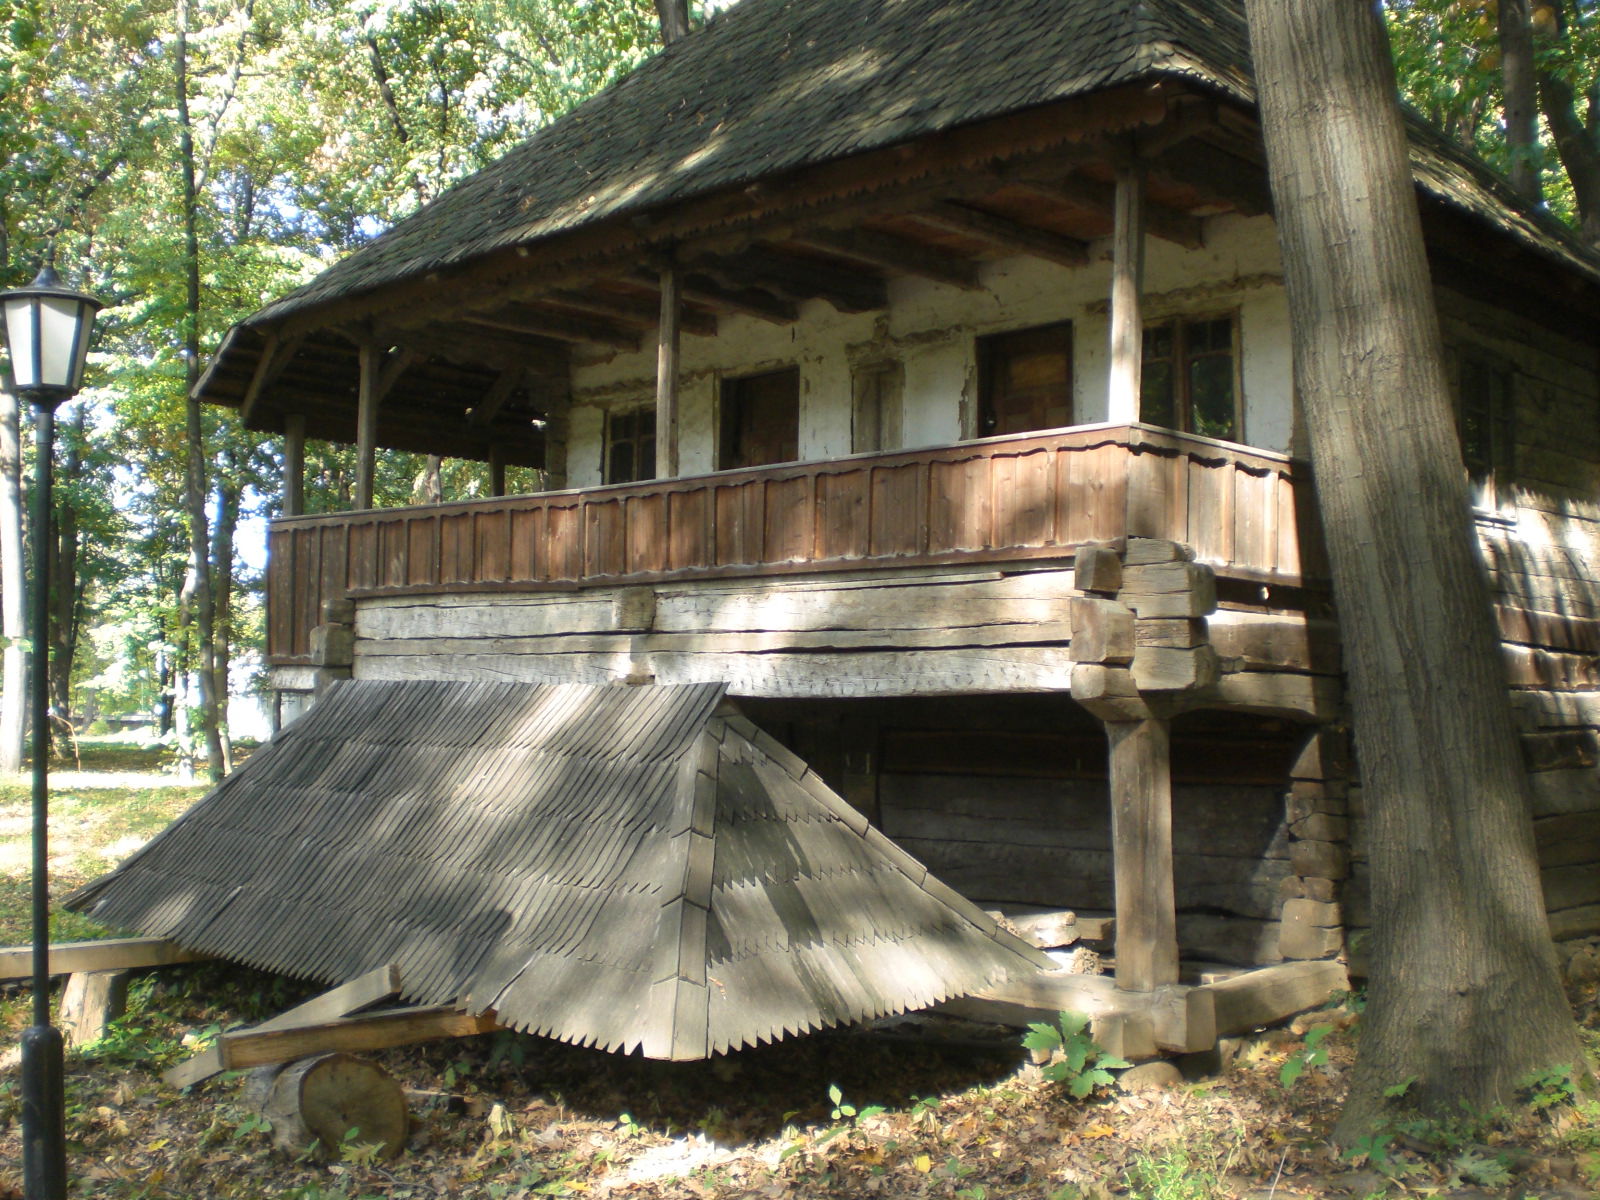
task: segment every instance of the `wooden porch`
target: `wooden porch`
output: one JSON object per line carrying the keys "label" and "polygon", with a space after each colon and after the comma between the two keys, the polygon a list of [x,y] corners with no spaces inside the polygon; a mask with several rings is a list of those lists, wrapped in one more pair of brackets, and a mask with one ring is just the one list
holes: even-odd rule
{"label": "wooden porch", "polygon": [[1069,558],[1085,543],[1135,536],[1184,543],[1224,579],[1291,589],[1327,575],[1305,466],[1282,455],[1136,424],[1115,424],[988,439],[955,445],[596,488],[412,508],[358,511],[281,519],[271,526],[268,574],[268,662],[276,667],[312,664],[312,635],[329,601],[410,594],[560,591],[656,581],[776,576]]}

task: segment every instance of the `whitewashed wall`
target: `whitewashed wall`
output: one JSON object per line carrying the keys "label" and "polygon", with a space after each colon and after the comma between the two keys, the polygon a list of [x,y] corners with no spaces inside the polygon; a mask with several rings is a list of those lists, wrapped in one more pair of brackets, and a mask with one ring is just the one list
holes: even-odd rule
{"label": "whitewashed wall", "polygon": [[[969,291],[912,278],[892,281],[887,311],[843,316],[823,301],[803,304],[801,321],[786,327],[741,316],[723,318],[717,338],[684,335],[681,353],[681,470],[688,475],[715,469],[715,402],[718,378],[798,365],[801,379],[801,457],[810,460],[851,453],[851,369],[859,363],[897,359],[904,367],[903,446],[947,444],[974,435],[977,336],[1062,320],[1074,321],[1075,407],[1080,423],[1103,421],[1106,415],[1108,246],[1097,241],[1090,266],[1073,270],[1024,256],[999,260],[982,268],[982,289]],[[1153,238],[1147,248],[1145,312],[1149,318],[1239,312],[1246,442],[1279,452],[1290,450],[1293,433],[1288,322],[1275,235],[1269,218],[1216,217],[1206,222],[1206,246],[1194,252]],[[601,483],[604,411],[650,403],[654,387],[654,346],[636,352],[594,353],[575,357],[567,485],[578,487]]]}

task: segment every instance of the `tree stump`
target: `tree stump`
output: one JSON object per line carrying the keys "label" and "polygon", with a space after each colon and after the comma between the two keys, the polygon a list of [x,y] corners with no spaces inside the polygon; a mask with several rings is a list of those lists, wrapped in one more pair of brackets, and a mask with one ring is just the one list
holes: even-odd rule
{"label": "tree stump", "polygon": [[253,1071],[246,1085],[243,1099],[271,1122],[274,1146],[298,1155],[313,1138],[334,1156],[347,1144],[378,1144],[381,1159],[395,1158],[404,1148],[408,1130],[408,1115],[403,1088],[386,1070],[367,1060],[343,1053],[327,1053]]}
{"label": "tree stump", "polygon": [[59,1018],[68,1045],[76,1048],[98,1041],[105,1033],[109,1022],[123,1015],[126,1010],[129,976],[126,970],[75,972],[69,976],[63,990]]}

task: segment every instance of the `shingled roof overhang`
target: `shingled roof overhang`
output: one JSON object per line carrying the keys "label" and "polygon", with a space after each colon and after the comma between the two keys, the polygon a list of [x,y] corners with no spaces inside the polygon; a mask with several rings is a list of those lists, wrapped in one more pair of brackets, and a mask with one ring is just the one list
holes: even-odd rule
{"label": "shingled roof overhang", "polygon": [[571,1042],[671,1059],[695,1059],[792,1034],[916,1009],[1054,964],[936,879],[830,790],[801,761],[722,701],[722,685],[610,686],[359,681],[336,684],[315,706],[113,873],[81,890],[69,902],[99,920],[277,972],[337,983],[397,963],[406,999],[492,1013],[501,1024]]}
{"label": "shingled roof overhang", "polygon": [[[861,261],[813,232],[837,227],[918,244],[935,255],[983,257],[983,237],[942,230],[896,222],[893,215],[953,201],[978,207],[978,222],[1031,220],[1044,236],[1094,237],[1103,214],[1084,213],[1083,199],[1103,187],[1110,155],[1136,134],[1156,157],[1151,199],[1182,223],[1208,211],[1259,211],[1266,205],[1243,15],[1236,0],[746,0],[298,289],[249,318],[221,351],[199,388],[209,401],[246,406],[251,428],[280,429],[285,406],[259,402],[275,339],[308,336],[345,347],[343,368],[280,389],[329,405],[329,425],[348,427],[353,414],[355,340],[454,342],[476,313],[536,351],[593,339],[620,345],[652,326],[650,265],[670,253],[713,274],[691,296],[690,317],[705,323],[718,311],[745,311],[785,320],[784,272],[803,268],[824,281]],[[1498,244],[1493,261],[1592,322],[1600,312],[1600,263],[1548,216],[1524,211],[1492,174],[1417,121],[1412,154],[1439,263],[1464,263],[1470,280],[1486,240]],[[1037,171],[1075,176],[1076,195],[1043,210],[1021,196]],[[872,301],[822,282],[810,294],[845,304]],[[760,260],[729,263],[753,247]],[[505,304],[524,303],[508,321]]]}

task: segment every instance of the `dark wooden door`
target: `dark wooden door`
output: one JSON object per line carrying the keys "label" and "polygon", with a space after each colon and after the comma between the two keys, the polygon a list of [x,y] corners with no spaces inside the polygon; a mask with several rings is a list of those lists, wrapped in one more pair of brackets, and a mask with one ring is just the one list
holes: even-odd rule
{"label": "dark wooden door", "polygon": [[799,458],[798,368],[789,369],[722,381],[722,438],[719,466],[725,470],[794,461]]}

